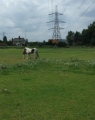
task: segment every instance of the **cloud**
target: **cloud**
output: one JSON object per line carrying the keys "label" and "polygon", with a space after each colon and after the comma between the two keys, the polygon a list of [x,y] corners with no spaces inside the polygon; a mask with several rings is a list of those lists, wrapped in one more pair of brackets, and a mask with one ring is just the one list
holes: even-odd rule
{"label": "cloud", "polygon": [[6,0],[0,0],[0,39],[2,39],[3,33],[4,32],[8,39],[8,40],[19,36],[24,37],[25,37],[25,30],[26,32],[26,38],[30,41],[48,41],[48,39],[51,39],[53,34],[53,30],[47,30],[49,29],[55,26],[54,25],[53,23],[46,23],[53,20],[54,18],[55,20],[55,16],[47,15],[53,12],[54,14],[55,10],[55,7],[57,4],[58,12],[64,14],[58,16],[60,20],[67,22],[65,23],[59,23],[59,26],[64,29],[61,30],[61,36],[64,40],[66,37],[66,36],[70,30],[76,32],[74,31],[78,31],[80,32],[84,29],[88,27],[89,24],[95,21],[94,10],[95,12],[95,2],[92,0],[82,0],[78,1],[74,0],[65,0],[67,1],[59,0],[55,0],[57,1],[51,0]]}

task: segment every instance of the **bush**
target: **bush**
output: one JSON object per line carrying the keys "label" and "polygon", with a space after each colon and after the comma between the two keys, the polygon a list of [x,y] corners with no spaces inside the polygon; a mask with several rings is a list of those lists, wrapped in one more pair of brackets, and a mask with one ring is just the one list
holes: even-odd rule
{"label": "bush", "polygon": [[78,42],[77,41],[76,46],[82,46],[84,44],[82,42]]}
{"label": "bush", "polygon": [[58,45],[60,47],[66,47],[68,45],[64,42],[59,42]]}

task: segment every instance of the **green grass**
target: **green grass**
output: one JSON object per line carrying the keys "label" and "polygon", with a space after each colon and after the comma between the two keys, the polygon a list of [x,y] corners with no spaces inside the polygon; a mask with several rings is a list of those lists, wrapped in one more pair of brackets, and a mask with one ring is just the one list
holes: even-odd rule
{"label": "green grass", "polygon": [[[39,51],[40,59],[34,60],[34,59],[29,60],[25,59],[22,59],[22,49],[1,49],[0,54],[0,61],[1,65],[0,70],[0,120],[94,120],[95,118],[95,63],[95,48],[73,48],[57,49],[49,48],[51,49],[40,48]],[[32,57],[33,58],[33,54]]]}

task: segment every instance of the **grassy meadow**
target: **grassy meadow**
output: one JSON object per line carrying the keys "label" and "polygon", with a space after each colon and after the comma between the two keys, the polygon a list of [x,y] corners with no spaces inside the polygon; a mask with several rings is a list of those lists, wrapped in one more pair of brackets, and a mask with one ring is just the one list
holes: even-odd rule
{"label": "grassy meadow", "polygon": [[0,49],[0,120],[94,120],[95,118],[95,48],[56,48],[58,49],[50,48],[40,48],[38,49],[40,58],[35,60],[34,59],[34,55],[31,55],[33,59],[23,59],[22,53],[23,49],[10,48],[6,49]]}

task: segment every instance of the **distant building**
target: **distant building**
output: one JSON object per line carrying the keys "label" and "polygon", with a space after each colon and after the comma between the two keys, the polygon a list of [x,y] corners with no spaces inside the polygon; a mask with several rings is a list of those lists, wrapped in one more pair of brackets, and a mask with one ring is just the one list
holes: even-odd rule
{"label": "distant building", "polygon": [[13,41],[13,45],[18,46],[24,46],[26,41],[24,40],[26,39],[22,38],[19,36],[18,38],[14,38]]}
{"label": "distant building", "polygon": [[66,42],[64,43],[68,44],[68,41],[65,39],[61,39],[61,42]]}
{"label": "distant building", "polygon": [[48,42],[54,43],[58,44],[59,40],[55,39],[57,40],[51,39],[49,39]]}
{"label": "distant building", "polygon": [[50,42],[58,44],[59,42],[63,42],[67,43],[66,39],[59,39],[53,40],[55,39],[49,39],[48,42]]}

